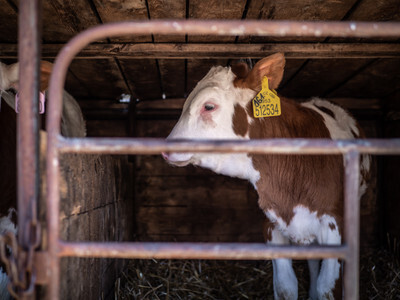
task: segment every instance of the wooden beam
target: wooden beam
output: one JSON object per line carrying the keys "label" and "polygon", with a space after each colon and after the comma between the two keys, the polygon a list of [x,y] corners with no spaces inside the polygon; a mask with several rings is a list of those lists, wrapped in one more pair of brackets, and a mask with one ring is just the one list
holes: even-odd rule
{"label": "wooden beam", "polygon": [[[113,57],[125,59],[162,58],[166,59],[201,58],[261,58],[273,53],[280,52],[284,52],[287,58],[300,59],[304,59],[308,58],[317,59],[358,58],[396,58],[400,57],[400,44],[396,43],[327,43],[323,44],[317,43],[279,43],[257,44],[233,44],[229,43],[219,44],[204,44],[164,43],[160,44],[148,43],[122,43],[100,44],[90,44],[80,52],[76,58],[81,59],[101,59]],[[65,44],[44,44],[42,50],[42,57],[45,59],[53,59]],[[17,44],[0,44],[0,58],[17,58]]]}

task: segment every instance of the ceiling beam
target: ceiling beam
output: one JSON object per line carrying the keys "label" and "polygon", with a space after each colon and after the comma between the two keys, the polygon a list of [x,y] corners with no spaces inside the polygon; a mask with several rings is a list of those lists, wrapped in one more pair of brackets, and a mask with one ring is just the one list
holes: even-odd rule
{"label": "ceiling beam", "polygon": [[[111,44],[91,44],[86,47],[78,54],[77,59],[101,59],[115,57],[125,59],[160,58],[167,59],[200,58],[261,58],[273,53],[280,52],[284,52],[287,58],[300,59],[304,59],[308,58],[315,59],[358,58],[400,58],[400,43],[285,43],[253,44],[234,44],[230,43],[218,44],[206,44],[162,43],[157,44],[151,43],[113,43]],[[47,59],[53,59],[65,44],[43,44],[42,51],[42,58]],[[0,59],[11,58],[17,58],[17,44],[0,44]]]}

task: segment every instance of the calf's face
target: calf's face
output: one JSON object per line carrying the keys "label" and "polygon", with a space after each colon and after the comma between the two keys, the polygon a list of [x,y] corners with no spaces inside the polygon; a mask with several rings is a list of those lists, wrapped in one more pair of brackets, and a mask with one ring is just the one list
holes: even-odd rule
{"label": "calf's face", "polygon": [[[219,139],[239,139],[248,138],[248,136],[239,135],[235,133],[233,120],[236,106],[241,106],[243,109],[261,89],[261,83],[264,76],[268,76],[270,88],[277,88],[282,78],[285,61],[283,54],[278,53],[260,60],[251,71],[246,64],[240,64],[230,67],[213,67],[203,79],[198,83],[185,102],[180,118],[167,139],[206,139],[210,140]],[[210,168],[209,163],[211,157],[220,159],[224,157],[223,155],[212,155],[204,153],[163,153],[163,158],[170,163],[177,166],[184,166],[190,164],[198,165]],[[248,117],[246,122],[251,122],[251,117]]]}

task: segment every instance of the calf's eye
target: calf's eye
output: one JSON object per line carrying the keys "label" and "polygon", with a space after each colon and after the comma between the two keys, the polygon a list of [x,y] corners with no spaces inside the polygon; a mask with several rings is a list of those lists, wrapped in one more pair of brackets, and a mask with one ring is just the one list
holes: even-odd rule
{"label": "calf's eye", "polygon": [[215,109],[215,105],[210,103],[206,103],[204,106],[205,111],[211,111]]}

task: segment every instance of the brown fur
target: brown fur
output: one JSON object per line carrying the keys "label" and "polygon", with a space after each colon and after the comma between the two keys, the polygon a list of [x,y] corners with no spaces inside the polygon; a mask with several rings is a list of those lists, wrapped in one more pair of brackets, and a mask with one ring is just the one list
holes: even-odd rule
{"label": "brown fur", "polygon": [[233,122],[233,127],[234,131],[236,134],[244,137],[248,132],[249,128],[249,125],[247,119],[247,114],[244,108],[243,108],[239,105],[235,105],[234,109]]}
{"label": "brown fur", "polygon": [[[251,155],[254,167],[262,175],[257,184],[257,188],[259,196],[259,206],[264,211],[271,209],[289,225],[294,214],[293,208],[298,205],[302,205],[318,213],[319,216],[327,214],[336,218],[339,228],[342,228],[343,202],[343,156],[307,155]],[[238,135],[243,135],[247,125],[250,139],[275,138],[330,138],[330,134],[324,123],[323,117],[315,111],[302,106],[294,101],[281,97],[281,107],[282,115],[277,117],[255,118],[252,113],[252,102],[247,103],[246,112],[253,120],[249,126],[247,118],[236,106],[233,121],[233,128]],[[261,90],[261,81],[264,76],[268,77],[270,89],[277,88],[282,78],[285,62],[283,54],[277,53],[259,61],[251,71],[245,72],[243,67],[232,69],[236,76],[234,86],[241,88],[251,88],[257,92]]]}
{"label": "brown fur", "polygon": [[[259,195],[259,205],[264,212],[272,208],[288,225],[293,216],[293,208],[299,204],[317,212],[319,216],[326,214],[335,217],[341,229],[343,209],[343,158],[339,156],[309,155],[250,155],[253,161],[254,166],[262,175],[257,184],[257,188]],[[259,119],[255,118],[250,126],[250,139],[271,138],[329,138],[330,134],[324,123],[321,115],[310,109],[305,108],[290,100],[281,98],[282,112],[281,117],[274,117]],[[246,109],[250,115],[252,110],[250,103]]]}

